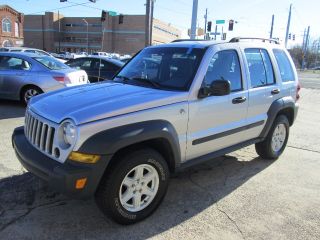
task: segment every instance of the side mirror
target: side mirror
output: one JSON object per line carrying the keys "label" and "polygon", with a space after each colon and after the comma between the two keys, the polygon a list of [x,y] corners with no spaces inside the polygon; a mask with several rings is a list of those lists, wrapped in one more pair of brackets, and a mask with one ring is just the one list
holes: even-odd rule
{"label": "side mirror", "polygon": [[216,96],[222,96],[230,94],[231,90],[231,85],[229,81],[227,80],[215,80],[217,81],[213,81],[210,87],[211,91],[211,95]]}
{"label": "side mirror", "polygon": [[209,96],[222,96],[230,94],[231,91],[230,82],[226,80],[216,80],[212,82],[210,86],[205,86],[201,87],[198,94],[198,98],[203,99],[201,98],[205,98]]}

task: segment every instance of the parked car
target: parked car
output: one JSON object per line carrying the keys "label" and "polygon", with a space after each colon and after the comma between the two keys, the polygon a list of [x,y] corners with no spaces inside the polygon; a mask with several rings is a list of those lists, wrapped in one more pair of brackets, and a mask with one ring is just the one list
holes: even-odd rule
{"label": "parked car", "polygon": [[[288,140],[290,127],[294,122],[298,111],[299,89],[298,76],[292,60],[286,49],[275,41],[260,39],[250,39],[234,38],[230,42],[218,43],[211,41],[184,41],[148,47],[141,51],[127,64],[119,72],[112,81],[64,90],[32,99],[26,112],[25,125],[14,130],[13,137],[13,145],[19,160],[26,169],[45,180],[58,191],[77,198],[86,198],[94,195],[98,205],[103,212],[121,224],[132,224],[144,219],[155,211],[165,196],[169,181],[170,174],[250,145],[255,144],[257,153],[262,158],[275,160],[283,153]],[[151,61],[157,64],[149,64],[150,69],[137,67]],[[145,72],[154,72],[156,67],[158,73],[151,76]]]}
{"label": "parked car", "polygon": [[115,74],[124,64],[123,62],[105,57],[99,56],[95,57],[86,57],[74,59],[70,60],[66,62],[67,65],[73,68],[85,70],[87,74],[89,79],[90,83],[101,81],[108,79],[110,80]]}
{"label": "parked car", "polygon": [[110,56],[105,52],[95,52],[90,55],[91,56]]}
{"label": "parked car", "polygon": [[66,87],[86,84],[88,80],[87,74],[82,70],[75,70],[64,64],[52,57],[33,53],[2,52],[0,54],[0,98],[6,99],[19,100],[27,104],[31,97],[46,92]]}
{"label": "parked car", "polygon": [[132,57],[128,57],[126,58],[122,58],[120,61],[124,63],[127,63],[131,58]]}
{"label": "parked car", "polygon": [[[49,56],[54,57],[56,58],[56,56],[43,50],[38,49],[34,48],[20,47],[2,47],[1,49],[0,47],[0,52],[20,52],[33,53],[41,55]],[[62,62],[66,62],[64,60],[57,58],[58,60]]]}

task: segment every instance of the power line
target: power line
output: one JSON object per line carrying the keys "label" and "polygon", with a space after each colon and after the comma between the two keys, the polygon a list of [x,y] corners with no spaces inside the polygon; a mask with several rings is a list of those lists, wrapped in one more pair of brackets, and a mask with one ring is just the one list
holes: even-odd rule
{"label": "power line", "polygon": [[89,6],[86,4],[90,4],[93,2],[89,2],[87,1],[85,2],[79,3],[71,2],[69,2],[74,4],[62,7],[52,9],[48,9],[41,11],[30,13],[25,14],[28,15],[32,15],[40,13],[54,11],[62,9],[64,9],[77,6],[84,6],[86,5],[86,7],[93,8],[100,10],[102,10],[91,6]]}

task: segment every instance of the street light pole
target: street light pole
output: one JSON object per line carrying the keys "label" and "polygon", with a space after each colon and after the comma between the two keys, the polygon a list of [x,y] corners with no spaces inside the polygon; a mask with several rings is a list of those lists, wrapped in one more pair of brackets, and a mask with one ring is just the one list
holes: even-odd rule
{"label": "street light pole", "polygon": [[87,23],[86,19],[81,19],[86,23],[87,29],[86,33],[87,43],[87,54],[89,54],[89,44],[88,31],[88,21]]}

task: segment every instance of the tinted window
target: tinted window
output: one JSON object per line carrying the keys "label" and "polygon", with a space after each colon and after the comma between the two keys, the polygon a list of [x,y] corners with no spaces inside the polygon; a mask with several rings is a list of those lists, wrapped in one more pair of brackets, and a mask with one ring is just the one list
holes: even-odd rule
{"label": "tinted window", "polygon": [[275,82],[275,81],[273,69],[271,61],[267,51],[263,49],[245,49],[245,53],[249,69],[251,85],[252,88],[264,86],[272,84],[276,83]]}
{"label": "tinted window", "polygon": [[[200,63],[205,49],[177,47],[151,47],[143,50],[128,63],[121,71],[118,75],[126,78],[132,81],[128,82],[135,84],[138,82],[133,79],[139,79],[139,83],[143,84],[143,79],[147,79],[144,83],[148,83],[150,87],[150,81],[154,82],[154,83],[164,89],[177,90],[188,90]],[[121,79],[121,77],[116,77],[115,80]],[[146,87],[148,85],[142,84]]]}
{"label": "tinted window", "polygon": [[86,58],[84,59],[79,59],[71,60],[66,64],[69,66],[73,68],[86,70],[90,70],[91,66],[92,59],[88,59]]}
{"label": "tinted window", "polygon": [[101,69],[101,70],[108,71],[116,71],[120,68],[118,67],[113,64],[103,60],[99,61],[101,60],[95,60],[94,65],[94,69],[99,69],[99,64]]}
{"label": "tinted window", "polygon": [[292,81],[296,80],[295,79],[293,70],[290,62],[286,54],[283,50],[278,49],[274,49],[273,52],[275,56],[278,66],[280,72],[281,78],[283,82]]}
{"label": "tinted window", "polygon": [[31,64],[23,59],[6,56],[1,56],[0,59],[0,70],[28,70],[31,68]]}
{"label": "tinted window", "polygon": [[211,60],[205,77],[204,84],[210,86],[213,81],[218,80],[226,80],[230,81],[231,85],[231,91],[237,91],[242,89],[242,82],[241,73],[238,55],[236,51],[232,50],[225,50],[219,52],[215,54]]}

